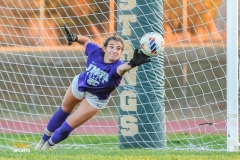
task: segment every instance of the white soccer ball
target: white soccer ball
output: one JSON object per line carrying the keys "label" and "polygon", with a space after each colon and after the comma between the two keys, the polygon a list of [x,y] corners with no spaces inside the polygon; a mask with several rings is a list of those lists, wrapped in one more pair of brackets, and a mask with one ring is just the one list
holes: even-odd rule
{"label": "white soccer ball", "polygon": [[140,46],[143,53],[148,56],[156,56],[162,53],[164,49],[165,43],[164,44],[164,39],[160,33],[154,32],[151,32],[147,33],[141,38],[140,43],[141,46]]}

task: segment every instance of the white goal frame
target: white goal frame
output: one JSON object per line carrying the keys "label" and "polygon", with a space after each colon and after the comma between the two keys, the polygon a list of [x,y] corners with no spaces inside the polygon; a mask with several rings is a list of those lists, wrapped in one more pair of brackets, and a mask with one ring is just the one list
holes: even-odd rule
{"label": "white goal frame", "polygon": [[239,140],[238,142],[239,134],[239,130],[238,125],[239,127],[238,102],[238,49],[238,0],[227,0],[227,150],[230,151],[238,151],[239,145]]}

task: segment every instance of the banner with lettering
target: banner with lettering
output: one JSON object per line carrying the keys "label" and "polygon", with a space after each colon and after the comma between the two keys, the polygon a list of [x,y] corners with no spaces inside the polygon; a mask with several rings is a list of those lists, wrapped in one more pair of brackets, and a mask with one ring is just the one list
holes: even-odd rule
{"label": "banner with lettering", "polygon": [[[166,136],[165,118],[164,111],[165,113],[164,98],[164,55],[158,55],[160,56],[150,58],[152,61],[131,70],[125,75],[120,87],[118,88],[119,98],[118,104],[119,118],[119,136],[120,148],[162,148],[166,147]],[[118,25],[117,34],[124,38],[126,47],[121,59],[128,63],[132,57],[134,48],[140,48],[140,40],[143,35],[148,32],[158,32],[163,34],[163,0],[118,0]]]}

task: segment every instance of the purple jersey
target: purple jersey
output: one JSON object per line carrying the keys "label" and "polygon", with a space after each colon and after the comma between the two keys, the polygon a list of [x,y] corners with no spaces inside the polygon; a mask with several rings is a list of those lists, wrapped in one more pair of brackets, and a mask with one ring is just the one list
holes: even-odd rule
{"label": "purple jersey", "polygon": [[78,90],[81,91],[86,91],[92,94],[97,96],[99,100],[104,100],[108,99],[112,91],[118,87],[122,79],[122,75],[121,77],[117,72],[117,67],[124,63],[120,60],[116,60],[115,62],[111,63],[105,63],[103,60],[104,55],[104,51],[97,45],[93,43],[88,43],[86,47],[85,53],[88,57],[86,65],[86,71],[82,72],[79,77],[78,82]]}

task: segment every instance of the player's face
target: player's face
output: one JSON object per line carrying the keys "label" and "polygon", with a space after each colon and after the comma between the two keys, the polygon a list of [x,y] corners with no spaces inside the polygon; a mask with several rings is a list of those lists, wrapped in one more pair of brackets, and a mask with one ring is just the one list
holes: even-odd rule
{"label": "player's face", "polygon": [[107,47],[104,48],[105,53],[104,58],[104,62],[107,63],[111,63],[115,61],[120,58],[120,57],[122,53],[123,48],[121,47],[123,47],[121,42],[113,40],[110,40],[108,43]]}

